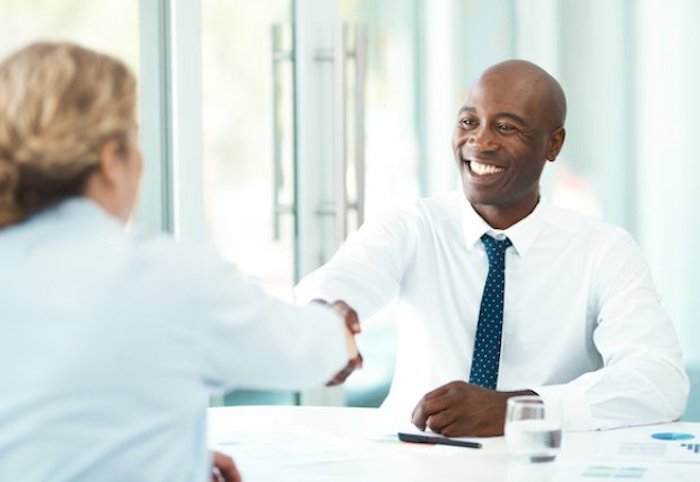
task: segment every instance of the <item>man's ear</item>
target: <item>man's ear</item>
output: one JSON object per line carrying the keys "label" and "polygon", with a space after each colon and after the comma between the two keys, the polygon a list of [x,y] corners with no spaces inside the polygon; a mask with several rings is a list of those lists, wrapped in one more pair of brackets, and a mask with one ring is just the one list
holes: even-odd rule
{"label": "man's ear", "polygon": [[123,159],[122,161],[118,142],[114,139],[108,141],[101,147],[99,155],[100,156],[99,171],[104,182],[111,185],[118,184],[123,166]]}
{"label": "man's ear", "polygon": [[548,140],[548,146],[546,159],[552,162],[555,160],[559,153],[563,145],[565,138],[565,129],[562,127],[560,127],[551,134]]}

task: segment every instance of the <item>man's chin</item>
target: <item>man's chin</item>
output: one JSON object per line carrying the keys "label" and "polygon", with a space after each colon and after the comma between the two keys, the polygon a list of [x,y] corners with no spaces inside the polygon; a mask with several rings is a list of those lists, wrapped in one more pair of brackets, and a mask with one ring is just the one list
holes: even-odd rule
{"label": "man's chin", "polygon": [[483,193],[479,193],[472,189],[463,186],[463,194],[467,202],[468,202],[472,205],[491,205],[497,203],[497,199],[493,199],[493,196]]}

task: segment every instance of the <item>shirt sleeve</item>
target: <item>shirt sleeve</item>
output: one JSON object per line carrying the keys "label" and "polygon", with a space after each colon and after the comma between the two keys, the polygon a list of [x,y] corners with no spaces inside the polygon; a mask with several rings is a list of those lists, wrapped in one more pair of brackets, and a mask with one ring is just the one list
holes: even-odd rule
{"label": "shirt sleeve", "polygon": [[343,321],[329,309],[318,306],[294,306],[268,294],[255,284],[245,278],[231,265],[210,251],[190,261],[193,275],[189,282],[198,300],[194,315],[198,320],[198,351],[203,363],[204,380],[215,390],[236,388],[259,389],[295,390],[325,383],[344,367],[348,359]]}
{"label": "shirt sleeve", "polygon": [[627,233],[621,233],[603,251],[594,268],[597,274],[591,287],[597,312],[593,341],[603,360],[603,368],[585,374],[566,384],[532,388],[548,403],[559,404],[562,409],[565,427],[572,430],[604,429],[674,421],[684,413],[689,391],[689,381],[684,369],[681,352],[673,324],[661,306],[649,269],[637,245]]}
{"label": "shirt sleeve", "polygon": [[297,303],[306,303],[314,299],[323,299],[329,302],[342,299],[357,312],[361,321],[368,318],[395,298],[399,291],[402,276],[415,248],[415,216],[411,210],[395,210],[365,224],[356,232],[351,235],[328,263],[306,276],[296,288]]}

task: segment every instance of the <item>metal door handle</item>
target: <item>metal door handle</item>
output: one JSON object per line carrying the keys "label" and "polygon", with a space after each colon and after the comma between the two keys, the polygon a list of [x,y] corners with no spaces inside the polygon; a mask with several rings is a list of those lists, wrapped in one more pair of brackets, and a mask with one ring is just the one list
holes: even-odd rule
{"label": "metal door handle", "polygon": [[367,29],[365,25],[357,25],[355,28],[355,47],[354,51],[355,67],[355,163],[356,199],[354,205],[357,216],[357,223],[358,227],[362,225],[364,221],[365,207],[365,89],[367,58]]}
{"label": "metal door handle", "polygon": [[[334,137],[334,211],[335,218],[334,227],[336,243],[339,247],[348,235],[348,212],[352,210],[356,211],[358,227],[363,223],[365,211],[365,88],[367,45],[367,31],[364,25],[353,26],[354,50],[348,50],[348,38],[350,30],[347,24],[342,24],[337,30],[333,54],[334,68],[334,96],[335,108]],[[354,119],[355,146],[354,171],[356,199],[352,202],[348,201],[347,180],[348,165],[347,82],[347,59],[354,59]]]}
{"label": "metal door handle", "polygon": [[[319,50],[315,57],[318,62],[333,62],[333,91],[334,107],[333,136],[333,197],[332,204],[322,204],[315,213],[322,216],[330,215],[334,216],[333,229],[337,247],[341,245],[348,233],[348,212],[353,209],[356,213],[358,227],[364,221],[365,207],[365,87],[367,48],[367,31],[365,26],[354,26],[354,50],[348,50],[348,40],[350,29],[347,24],[342,24],[335,31],[333,50]],[[348,59],[354,59],[355,90],[354,94],[355,124],[354,168],[356,188],[356,199],[352,202],[348,201],[347,178],[348,167],[347,78],[348,73],[347,64]]]}
{"label": "metal door handle", "polygon": [[342,24],[337,30],[334,45],[334,108],[335,120],[333,129],[334,133],[334,196],[335,218],[334,227],[336,244],[339,246],[345,239],[347,235],[347,215],[348,207],[347,184],[347,113],[346,92],[347,88],[346,65],[346,50],[348,28],[346,24]]}
{"label": "metal door handle", "polygon": [[294,203],[284,203],[280,201],[280,192],[284,185],[284,181],[282,161],[282,120],[280,114],[281,88],[280,75],[280,64],[287,62],[294,62],[293,50],[285,50],[282,45],[282,25],[274,23],[271,27],[271,38],[272,106],[272,139],[273,161],[273,239],[276,241],[280,239],[280,219],[283,214],[296,214]]}

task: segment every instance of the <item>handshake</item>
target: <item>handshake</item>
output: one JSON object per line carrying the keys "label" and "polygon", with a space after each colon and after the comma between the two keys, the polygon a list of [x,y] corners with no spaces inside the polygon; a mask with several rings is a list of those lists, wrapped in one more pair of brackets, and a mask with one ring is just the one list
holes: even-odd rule
{"label": "handshake", "polygon": [[362,367],[363,361],[356,344],[355,335],[361,332],[359,321],[356,311],[340,299],[328,304],[325,300],[317,299],[311,302],[324,305],[336,313],[344,321],[346,329],[345,331],[346,343],[349,359],[347,365],[325,384],[331,386],[342,384],[353,371]]}

